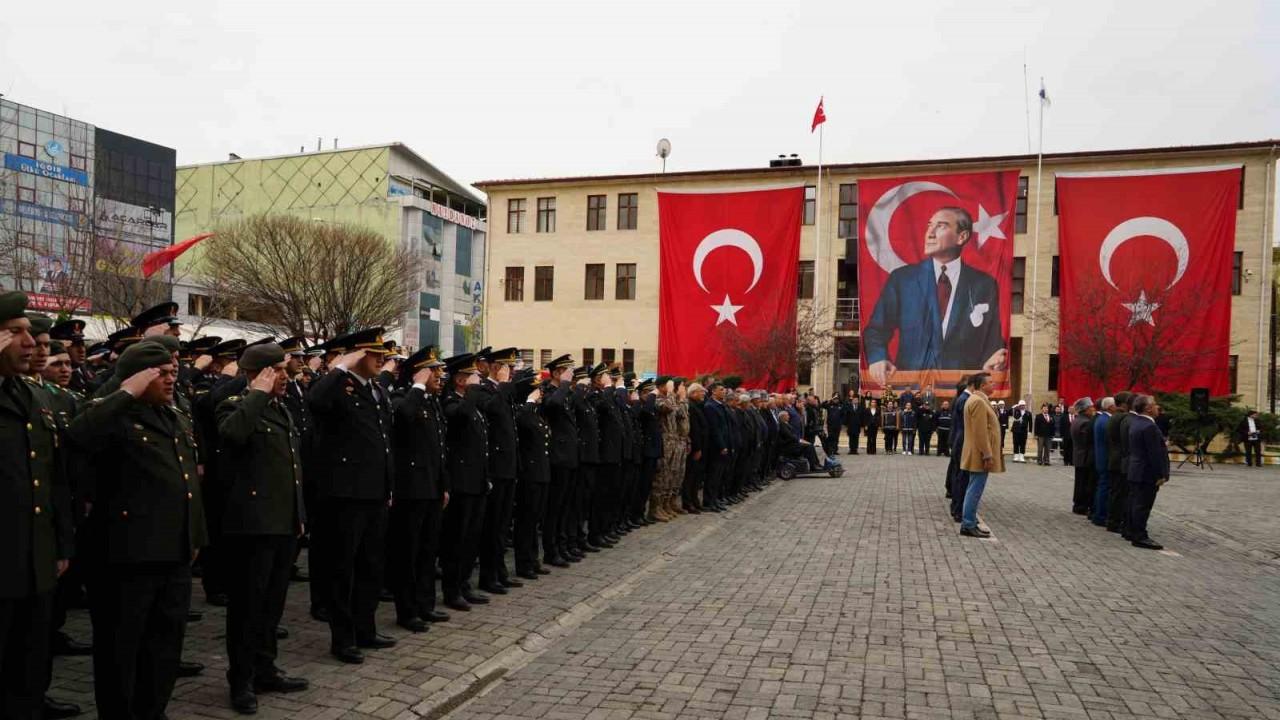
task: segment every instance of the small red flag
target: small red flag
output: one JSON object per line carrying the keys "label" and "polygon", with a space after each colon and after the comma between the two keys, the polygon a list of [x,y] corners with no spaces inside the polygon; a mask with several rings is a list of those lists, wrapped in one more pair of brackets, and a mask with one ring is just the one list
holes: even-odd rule
{"label": "small red flag", "polygon": [[199,242],[214,235],[214,233],[203,233],[187,239],[168,247],[148,254],[144,257],[142,265],[142,273],[144,278],[148,278],[160,269],[174,262],[177,258]]}
{"label": "small red flag", "polygon": [[814,114],[811,127],[811,133],[816,129],[818,125],[825,123],[826,119],[823,105],[824,103],[824,97],[820,99]]}

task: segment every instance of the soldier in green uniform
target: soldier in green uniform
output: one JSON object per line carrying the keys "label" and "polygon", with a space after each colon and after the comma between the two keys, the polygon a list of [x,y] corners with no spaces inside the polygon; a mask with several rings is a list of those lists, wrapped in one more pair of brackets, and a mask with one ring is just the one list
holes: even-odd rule
{"label": "soldier in green uniform", "polygon": [[87,382],[92,376],[92,371],[86,363],[87,350],[83,333],[85,326],[85,321],[76,319],[69,319],[55,324],[50,331],[50,340],[57,340],[62,342],[70,358],[70,367],[73,375],[68,387],[82,394],[86,391]]}
{"label": "soldier in green uniform", "polygon": [[238,712],[251,715],[257,711],[256,692],[295,692],[307,689],[307,680],[286,676],[276,665],[276,629],[283,614],[297,537],[302,533],[305,515],[302,499],[302,465],[300,433],[283,401],[286,379],[284,349],[273,342],[248,347],[239,360],[239,368],[251,379],[244,393],[224,399],[216,409],[219,439],[223,450],[222,471],[228,489],[222,527],[228,558],[228,584],[230,592],[226,636],[231,705]]}
{"label": "soldier in green uniform", "polygon": [[49,644],[54,591],[57,578],[67,569],[73,543],[69,494],[58,463],[59,441],[56,419],[46,393],[21,378],[30,371],[35,344],[30,331],[30,321],[24,315],[28,298],[21,292],[0,293],[0,492],[4,495],[0,505],[0,559],[0,718],[40,718],[50,677]]}
{"label": "soldier in green uniform", "polygon": [[94,466],[95,482],[87,500],[92,503],[86,534],[99,555],[90,580],[91,614],[94,631],[95,698],[101,718],[163,718],[176,678],[190,600],[191,582],[190,565],[207,538],[197,472],[197,443],[190,419],[172,404],[176,370],[172,353],[160,344],[142,341],[124,350],[117,363],[116,374],[123,379],[117,389],[90,402],[67,430],[74,450],[85,454]]}

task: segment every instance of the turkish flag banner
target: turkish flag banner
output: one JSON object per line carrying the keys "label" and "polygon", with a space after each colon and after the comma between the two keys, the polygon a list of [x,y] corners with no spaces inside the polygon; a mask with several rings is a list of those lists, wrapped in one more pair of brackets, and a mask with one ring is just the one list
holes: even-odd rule
{"label": "turkish flag banner", "polygon": [[781,389],[795,385],[797,271],[804,188],[798,187],[719,193],[687,192],[658,192],[660,242],[659,373],[692,377],[708,373],[742,375],[746,387]]}
{"label": "turkish flag banner", "polygon": [[1014,228],[1019,170],[869,179],[859,181],[858,299],[861,328],[860,388],[864,392],[882,394],[885,389],[931,391],[937,397],[953,397],[960,376],[986,369],[994,377],[994,397],[1008,397],[1011,391],[1008,371]]}
{"label": "turkish flag banner", "polygon": [[1231,281],[1236,215],[1241,179],[1239,165],[1130,172],[1064,173],[1055,176],[1059,213],[1060,298],[1058,394],[1069,402],[1086,395],[1096,398],[1122,390],[1183,392],[1195,387],[1207,387],[1213,395],[1227,395],[1231,308]]}

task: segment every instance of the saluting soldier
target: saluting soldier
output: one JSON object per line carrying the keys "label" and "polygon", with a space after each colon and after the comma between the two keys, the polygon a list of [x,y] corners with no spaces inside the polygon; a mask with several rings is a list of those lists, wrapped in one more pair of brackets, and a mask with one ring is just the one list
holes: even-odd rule
{"label": "saluting soldier", "polygon": [[302,465],[300,432],[283,402],[286,380],[284,348],[274,342],[248,346],[239,361],[239,368],[251,380],[245,392],[220,401],[216,410],[219,440],[224,453],[221,461],[227,499],[223,528],[228,564],[230,600],[227,616],[226,639],[229,668],[227,673],[232,708],[245,715],[257,712],[256,692],[297,692],[307,689],[308,681],[286,675],[275,663],[277,656],[276,631],[283,613],[295,552],[296,540],[304,528],[305,514],[302,498]]}
{"label": "saluting soldier", "polygon": [[537,372],[529,369],[517,373],[513,380],[513,400],[516,404],[516,417],[518,455],[518,470],[516,512],[514,534],[514,556],[517,575],[528,580],[537,580],[538,576],[550,573],[539,562],[538,531],[546,510],[546,493],[551,477],[551,430],[543,416],[541,385],[537,384]]}
{"label": "saluting soldier", "polygon": [[619,498],[619,532],[626,533],[643,526],[633,511],[636,504],[635,499],[640,491],[641,473],[644,456],[644,437],[640,423],[640,397],[638,389],[639,384],[634,373],[626,373],[623,378],[623,387],[617,389],[617,400],[628,429],[628,444],[629,454],[624,456],[623,468],[624,486]]}
{"label": "saluting soldier", "polygon": [[572,402],[573,362],[571,356],[566,354],[554,359],[545,365],[550,374],[549,389],[543,402],[545,419],[551,430],[551,477],[547,493],[547,502],[542,524],[542,551],[545,564],[560,567],[568,567],[563,539],[567,532],[566,525],[569,519],[569,508],[572,479],[579,465],[579,446],[575,413]]}
{"label": "saluting soldier", "polygon": [[436,610],[436,569],[443,511],[449,502],[449,481],[446,468],[446,423],[439,399],[444,363],[437,358],[434,347],[428,346],[409,356],[400,368],[399,387],[393,399],[393,455],[395,462],[395,484],[388,537],[388,585],[394,596],[398,625],[413,632],[426,632],[427,623],[448,621],[449,615]]}
{"label": "saluting soldier", "polygon": [[489,352],[483,363],[476,362],[482,378],[478,386],[478,405],[486,418],[489,446],[488,477],[491,487],[487,497],[480,542],[480,589],[492,594],[505,595],[508,588],[521,587],[522,583],[511,578],[505,559],[505,535],[511,524],[515,498],[517,467],[517,433],[515,423],[513,388],[509,378],[518,355],[518,348],[511,347]]}
{"label": "saluting soldier", "polygon": [[643,525],[649,525],[658,522],[652,511],[656,508],[652,498],[656,490],[658,466],[663,456],[663,439],[659,417],[657,385],[654,380],[645,379],[638,385],[638,393],[640,397],[638,415],[642,436],[642,459],[640,479],[632,510],[639,523]]}
{"label": "saluting soldier", "polygon": [[[307,398],[317,423],[318,496],[323,509],[320,520],[324,530],[312,536],[312,552],[321,551],[325,572],[332,655],[345,663],[363,663],[361,648],[378,649],[394,646],[395,640],[376,631],[375,614],[381,586],[388,507],[392,494],[394,469],[391,445],[392,410],[387,392],[376,381],[385,352],[381,328],[371,328],[330,340],[330,347],[345,352],[312,387]],[[313,566],[312,584],[322,573]]]}
{"label": "saluting soldier", "polygon": [[593,367],[583,366],[574,370],[574,408],[578,431],[580,459],[579,468],[573,494],[574,500],[571,506],[573,515],[569,524],[566,542],[570,563],[580,560],[589,552],[599,552],[601,548],[589,541],[587,531],[600,461],[599,447],[600,441],[598,422],[593,401],[590,397]]}
{"label": "saluting soldier", "polygon": [[591,369],[590,377],[592,388],[588,396],[594,410],[599,439],[598,456],[589,522],[589,543],[599,547],[613,548],[620,539],[614,532],[614,508],[621,484],[620,478],[624,439],[623,419],[618,407],[614,393],[614,381],[608,365],[601,363]]}
{"label": "saluting soldier", "polygon": [[169,335],[175,337],[180,337],[180,328],[182,324],[177,318],[179,307],[177,302],[163,302],[140,313],[131,320],[131,325],[141,331],[143,337],[150,337],[158,335]]}
{"label": "saluting soldier", "polygon": [[87,350],[84,335],[85,321],[77,319],[69,319],[54,324],[50,331],[50,339],[61,341],[70,358],[71,380],[67,387],[83,394],[92,371],[85,365]]}
{"label": "saluting soldier", "polygon": [[286,357],[285,373],[286,377],[284,394],[281,399],[300,435],[303,478],[303,496],[308,522],[296,545],[291,577],[293,581],[306,582],[310,578],[298,567],[297,558],[307,540],[307,530],[317,512],[314,506],[314,484],[306,480],[313,472],[314,423],[306,398],[306,387],[303,380],[306,354],[306,342],[302,335],[283,339],[279,344]]}
{"label": "saluting soldier", "polygon": [[117,363],[116,374],[123,379],[116,390],[89,403],[69,427],[68,435],[75,449],[86,454],[94,469],[95,482],[88,500],[93,504],[85,530],[99,556],[93,569],[90,588],[94,643],[95,698],[101,718],[163,718],[177,675],[191,594],[191,563],[206,541],[206,532],[197,467],[197,441],[191,420],[172,403],[177,370],[170,351],[158,343],[140,342],[124,350]]}
{"label": "saluting soldier", "polygon": [[487,477],[489,447],[487,421],[478,404],[484,395],[479,385],[480,379],[473,355],[468,353],[455,356],[446,360],[448,379],[442,405],[447,425],[447,464],[450,486],[450,503],[444,514],[444,535],[446,539],[442,556],[442,589],[446,606],[462,612],[469,611],[472,604],[486,604],[490,599],[470,589],[469,579],[474,567],[484,515],[485,497],[490,488]]}

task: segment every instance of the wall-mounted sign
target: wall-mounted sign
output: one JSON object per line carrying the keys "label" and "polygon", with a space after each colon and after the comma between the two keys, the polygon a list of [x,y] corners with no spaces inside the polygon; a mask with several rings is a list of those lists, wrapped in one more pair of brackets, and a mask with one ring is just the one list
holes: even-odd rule
{"label": "wall-mounted sign", "polygon": [[85,186],[89,185],[89,178],[87,172],[56,164],[45,162],[15,154],[6,153],[4,160],[5,168],[11,170]]}
{"label": "wall-mounted sign", "polygon": [[484,221],[432,201],[420,199],[426,206],[427,212],[446,221],[481,232],[487,232],[487,225]]}
{"label": "wall-mounted sign", "polygon": [[148,241],[163,245],[172,244],[172,214],[166,210],[129,204],[98,197],[95,201],[95,232],[101,236]]}
{"label": "wall-mounted sign", "polygon": [[27,202],[17,202],[6,199],[0,199],[0,214],[12,215],[41,222],[53,223],[83,230],[88,229],[91,223],[89,215],[40,205]]}
{"label": "wall-mounted sign", "polygon": [[45,152],[51,157],[56,158],[64,152],[64,148],[61,142],[55,139],[50,139],[45,145]]}

